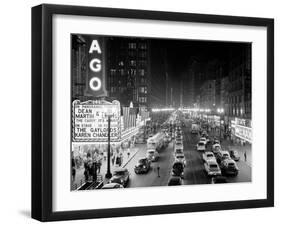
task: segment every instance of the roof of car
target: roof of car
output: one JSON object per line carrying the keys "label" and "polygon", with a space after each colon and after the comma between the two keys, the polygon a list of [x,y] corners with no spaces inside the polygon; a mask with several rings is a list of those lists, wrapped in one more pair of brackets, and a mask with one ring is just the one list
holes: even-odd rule
{"label": "roof of car", "polygon": [[147,149],[147,152],[151,152],[151,151],[155,152],[157,150],[153,149]]}
{"label": "roof of car", "polygon": [[147,160],[147,158],[146,157],[142,157],[137,160]]}
{"label": "roof of car", "polygon": [[117,183],[109,183],[107,184],[106,184],[102,187],[113,187],[119,184]]}
{"label": "roof of car", "polygon": [[120,167],[116,169],[115,168],[114,172],[127,171],[127,168],[124,168]]}
{"label": "roof of car", "polygon": [[223,162],[230,163],[235,163],[236,165],[236,162],[232,159],[231,158],[223,160]]}
{"label": "roof of car", "polygon": [[213,152],[209,151],[206,151],[205,154],[207,155],[208,154],[212,154],[213,156]]}
{"label": "roof of car", "polygon": [[217,161],[213,159],[211,159],[207,160],[207,163],[210,164],[216,164],[217,166]]}

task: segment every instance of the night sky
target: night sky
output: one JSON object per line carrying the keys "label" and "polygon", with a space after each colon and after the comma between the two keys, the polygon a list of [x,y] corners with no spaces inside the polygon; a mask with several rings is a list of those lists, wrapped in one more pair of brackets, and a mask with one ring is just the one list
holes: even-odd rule
{"label": "night sky", "polygon": [[206,66],[208,62],[215,60],[226,63],[228,62],[231,52],[236,51],[244,47],[244,43],[223,42],[207,41],[194,41],[184,40],[162,39],[150,39],[151,43],[151,72],[152,78],[151,82],[152,88],[152,102],[164,104],[163,90],[165,93],[165,73],[167,70],[169,77],[169,83],[173,88],[175,103],[177,106],[179,103],[180,88],[183,76],[187,79],[188,73],[187,72],[190,67],[190,63],[194,58],[202,67]]}

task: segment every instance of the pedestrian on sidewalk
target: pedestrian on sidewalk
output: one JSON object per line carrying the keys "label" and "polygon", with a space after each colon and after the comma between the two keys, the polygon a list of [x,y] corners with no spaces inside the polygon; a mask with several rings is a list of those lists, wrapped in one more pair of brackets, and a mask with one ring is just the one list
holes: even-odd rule
{"label": "pedestrian on sidewalk", "polygon": [[76,171],[75,165],[75,161],[73,157],[72,159],[72,181],[76,180],[75,179]]}
{"label": "pedestrian on sidewalk", "polygon": [[102,158],[101,158],[97,161],[96,165],[97,171],[97,173],[100,173],[100,171],[102,163]]}
{"label": "pedestrian on sidewalk", "polygon": [[245,150],[244,155],[245,162],[247,162],[247,155]]}

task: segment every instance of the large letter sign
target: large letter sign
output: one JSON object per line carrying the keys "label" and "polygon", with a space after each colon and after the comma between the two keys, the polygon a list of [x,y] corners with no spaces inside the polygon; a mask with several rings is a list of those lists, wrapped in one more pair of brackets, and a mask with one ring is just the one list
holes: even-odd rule
{"label": "large letter sign", "polygon": [[104,39],[98,37],[94,39],[88,41],[89,48],[89,52],[88,63],[89,68],[87,77],[86,82],[86,86],[85,95],[88,96],[98,97],[102,96],[106,96],[105,83],[105,68],[104,51],[105,47],[104,46]]}

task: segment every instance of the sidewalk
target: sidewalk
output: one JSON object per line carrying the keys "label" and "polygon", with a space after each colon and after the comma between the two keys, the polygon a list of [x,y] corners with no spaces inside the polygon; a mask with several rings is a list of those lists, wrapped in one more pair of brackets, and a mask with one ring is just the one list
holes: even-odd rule
{"label": "sidewalk", "polygon": [[[129,148],[129,149],[124,151],[123,154],[123,159],[122,164],[120,167],[125,167],[129,162],[135,155],[139,150],[140,147],[144,145],[145,144],[136,144],[135,147]],[[85,183],[84,170],[84,166],[81,167],[77,169],[76,167],[76,173],[74,182],[72,183],[71,190],[75,190],[80,187]],[[100,173],[97,174],[102,177],[102,181],[105,177],[105,175],[107,171],[107,159],[103,159],[102,162],[101,168],[100,169]],[[110,162],[111,163],[110,168],[112,173],[116,168],[120,168],[119,167],[119,165],[113,164],[112,161],[112,156]],[[128,156],[128,151],[131,154],[129,155]]]}
{"label": "sidewalk", "polygon": [[[230,140],[222,140],[221,144],[223,148],[224,149],[228,150],[230,149],[237,150],[240,157],[240,161],[244,161],[248,166],[252,166],[252,145],[250,144],[245,144],[245,146],[238,144],[232,144]],[[246,152],[246,162],[244,155]]]}

